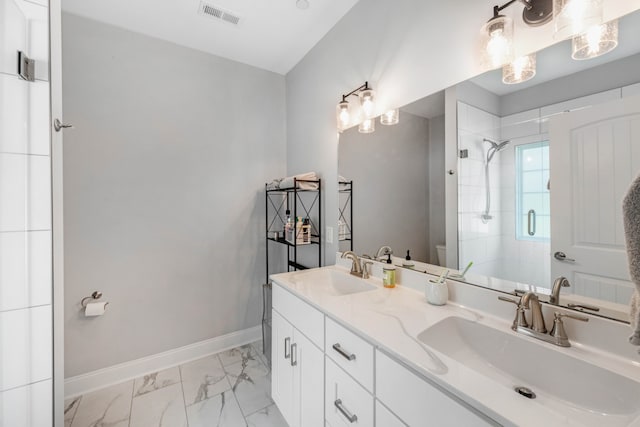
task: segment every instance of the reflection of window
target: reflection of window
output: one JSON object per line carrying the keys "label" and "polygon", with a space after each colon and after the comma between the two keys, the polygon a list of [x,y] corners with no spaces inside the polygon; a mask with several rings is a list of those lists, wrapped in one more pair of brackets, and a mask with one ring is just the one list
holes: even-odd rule
{"label": "reflection of window", "polygon": [[548,141],[520,145],[516,147],[516,240],[539,240],[548,241],[550,237],[550,194],[547,188],[549,180],[549,146]]}

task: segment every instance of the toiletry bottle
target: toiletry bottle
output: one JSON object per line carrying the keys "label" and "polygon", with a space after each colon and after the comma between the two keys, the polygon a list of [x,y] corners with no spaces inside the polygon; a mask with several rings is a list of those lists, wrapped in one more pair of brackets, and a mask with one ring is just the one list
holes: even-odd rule
{"label": "toiletry bottle", "polygon": [[385,288],[394,288],[396,285],[396,267],[392,263],[390,254],[388,254],[388,258],[386,262],[383,267],[383,284]]}
{"label": "toiletry bottle", "polygon": [[405,268],[413,269],[415,266],[415,264],[412,260],[410,254],[410,250],[407,250],[407,254],[404,261],[403,260],[402,266]]}
{"label": "toiletry bottle", "polygon": [[301,216],[300,216],[296,218],[295,231],[295,240],[296,244],[305,244],[304,240],[303,225],[303,220]]}
{"label": "toiletry bottle", "polygon": [[284,238],[291,243],[293,243],[292,229],[293,225],[292,220],[289,209],[287,209],[286,212],[286,218],[285,227]]}

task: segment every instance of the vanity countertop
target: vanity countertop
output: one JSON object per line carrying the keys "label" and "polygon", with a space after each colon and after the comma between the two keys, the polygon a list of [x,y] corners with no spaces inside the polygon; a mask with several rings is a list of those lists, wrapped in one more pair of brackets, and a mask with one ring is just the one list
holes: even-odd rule
{"label": "vanity countertop", "polygon": [[[392,289],[383,288],[380,278],[373,277],[367,281],[377,287],[373,290],[346,295],[333,295],[312,280],[304,280],[310,270],[278,274],[270,276],[274,282],[374,344],[377,348],[395,358],[428,380],[438,385],[503,425],[532,426],[546,425],[551,426],[640,426],[640,413],[629,415],[602,415],[576,407],[545,394],[544,390],[535,390],[538,395],[535,400],[530,400],[515,393],[513,387],[520,384],[511,384],[509,378],[504,377],[502,385],[466,365],[457,361],[419,341],[417,336],[427,328],[449,317],[454,316],[510,333],[510,322],[496,316],[451,302],[443,306],[434,306],[427,303],[423,293],[399,285]],[[640,368],[636,362],[578,344],[570,348],[561,348],[530,338],[518,335],[524,339],[596,365],[640,383]],[[349,275],[349,270],[337,265],[321,268],[339,270]],[[432,276],[424,275],[425,283]]]}

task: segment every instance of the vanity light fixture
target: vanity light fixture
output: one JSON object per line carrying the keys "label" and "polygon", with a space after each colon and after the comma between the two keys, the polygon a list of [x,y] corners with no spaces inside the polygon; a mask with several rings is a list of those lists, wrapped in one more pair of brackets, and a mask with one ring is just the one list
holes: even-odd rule
{"label": "vanity light fixture", "polygon": [[363,133],[370,133],[375,130],[375,126],[373,116],[375,113],[375,91],[369,87],[368,82],[365,81],[365,83],[357,88],[346,94],[342,94],[342,99],[338,104],[336,108],[336,114],[338,131],[341,132],[348,128],[351,124],[351,116],[350,105],[346,98],[353,96],[357,96],[360,102],[362,119],[366,122],[368,119],[370,123],[363,127],[364,122],[360,124],[359,131]]}
{"label": "vanity light fixture", "polygon": [[493,7],[493,17],[482,27],[484,55],[485,63],[492,68],[497,68],[513,60],[513,20],[505,15],[499,13],[518,1],[524,5],[522,16],[523,21],[530,26],[537,26],[544,25],[552,19],[553,15],[553,0],[511,0],[501,6],[497,5]]}
{"label": "vanity light fixture", "polygon": [[394,125],[399,123],[399,109],[391,109],[393,110],[389,110],[380,116],[380,123],[383,125]]}
{"label": "vanity light fixture", "polygon": [[603,20],[603,0],[554,0],[554,17],[555,27],[554,38],[557,40],[563,40],[586,32],[594,26],[602,24]]}
{"label": "vanity light fixture", "polygon": [[349,105],[348,101],[344,100],[339,102],[336,108],[336,115],[338,126],[338,131],[341,132],[345,130],[349,127],[351,120]]}
{"label": "vanity light fixture", "polygon": [[519,57],[512,62],[503,67],[503,76],[502,81],[506,84],[518,84],[532,79],[536,74],[536,54],[534,53],[529,55]]}
{"label": "vanity light fixture", "polygon": [[576,60],[582,60],[591,59],[605,54],[615,49],[618,45],[618,19],[610,22],[592,27],[586,32],[573,38],[572,43],[572,58]]}
{"label": "vanity light fixture", "polygon": [[375,130],[375,119],[373,118],[366,118],[359,124],[358,131],[361,133],[373,133]]}

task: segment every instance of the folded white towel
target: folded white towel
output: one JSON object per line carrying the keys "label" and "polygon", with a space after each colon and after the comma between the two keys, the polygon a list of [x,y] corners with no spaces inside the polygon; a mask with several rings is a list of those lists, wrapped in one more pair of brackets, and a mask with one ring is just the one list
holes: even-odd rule
{"label": "folded white towel", "polygon": [[[310,172],[306,173],[300,174],[293,176],[284,178],[280,183],[280,188],[294,188],[294,179],[297,180],[297,188],[304,190],[314,190],[318,189],[318,183],[314,182],[303,182],[306,181],[317,181],[318,178],[315,172]],[[302,180],[302,182],[299,181]]]}

